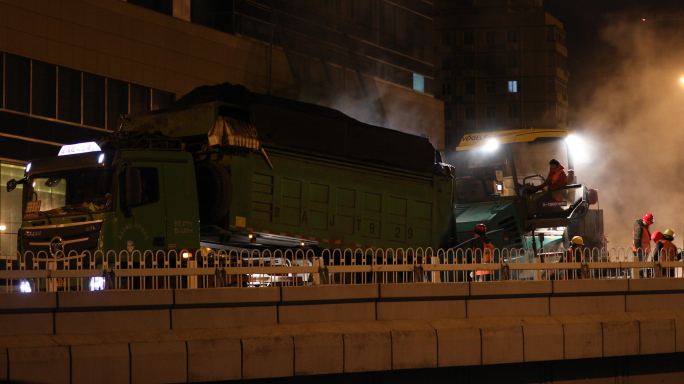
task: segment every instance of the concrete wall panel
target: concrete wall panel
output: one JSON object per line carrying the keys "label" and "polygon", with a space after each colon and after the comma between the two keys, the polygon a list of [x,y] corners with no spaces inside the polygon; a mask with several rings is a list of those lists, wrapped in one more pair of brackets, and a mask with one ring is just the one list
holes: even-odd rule
{"label": "concrete wall panel", "polygon": [[684,318],[679,318],[674,320],[675,328],[675,346],[676,352],[684,352]]}
{"label": "concrete wall panel", "polygon": [[443,319],[466,318],[466,304],[465,300],[446,300],[424,301],[381,301],[377,303],[377,320],[418,320]]}
{"label": "concrete wall panel", "polygon": [[[684,293],[671,293],[667,294],[658,293],[648,294],[628,295],[626,298],[626,311],[647,311],[670,310],[680,310],[684,309]],[[642,279],[645,280],[660,280],[658,279]]]}
{"label": "concrete wall panel", "polygon": [[427,299],[432,298],[464,298],[469,295],[470,283],[443,283],[439,284],[429,283],[404,283],[402,284],[379,284],[379,291],[380,299],[413,298]]}
{"label": "concrete wall panel", "polygon": [[188,382],[194,382],[240,380],[242,377],[242,349],[240,339],[217,339],[215,340],[187,340],[188,366]]}
{"label": "concrete wall panel", "polygon": [[574,296],[550,297],[550,315],[571,315],[595,313],[624,312],[625,308],[625,296],[620,295],[614,296]]}
{"label": "concrete wall panel", "polygon": [[243,367],[243,379],[265,378],[291,376],[294,376],[294,349],[292,337],[286,336],[282,337],[274,336],[275,337],[255,338],[242,339]]}
{"label": "concrete wall panel", "polygon": [[343,301],[356,300],[360,301],[375,300],[379,297],[379,286],[376,284],[358,284],[354,285],[326,285],[308,286],[282,287],[282,303],[295,302],[326,301],[345,300]]}
{"label": "concrete wall panel", "polygon": [[4,293],[0,293],[0,310],[4,312],[9,311],[27,309],[34,311],[42,310],[46,312],[53,312],[57,306],[57,294],[53,292],[48,293],[44,292],[33,292],[30,294]]}
{"label": "concrete wall panel", "polygon": [[0,381],[8,381],[8,356],[7,349],[2,348],[4,349],[0,349]]}
{"label": "concrete wall panel", "polygon": [[523,326],[524,348],[524,362],[538,361],[561,360],[564,358],[563,337],[563,328],[562,324],[531,324]]}
{"label": "concrete wall panel", "polygon": [[524,361],[523,340],[523,336],[522,327],[517,326],[513,327],[493,328],[484,328],[481,330],[482,340],[482,364],[496,364],[519,363]]}
{"label": "concrete wall panel", "polygon": [[673,320],[667,319],[663,320],[652,320],[639,322],[640,348],[640,354],[674,353],[676,340],[675,337],[675,324]]}
{"label": "concrete wall panel", "polygon": [[185,341],[164,341],[161,342],[130,343],[131,367],[131,383],[172,383],[187,382],[187,354]]}
{"label": "concrete wall panel", "polygon": [[635,321],[611,321],[603,323],[603,357],[634,355],[639,354],[639,323]]}
{"label": "concrete wall panel", "polygon": [[358,303],[319,304],[315,306],[307,305],[282,305],[278,308],[279,312],[279,321],[281,324],[302,323],[322,322],[343,321],[356,321],[375,320],[376,316],[375,302],[362,302]]}
{"label": "concrete wall panel", "polygon": [[349,333],[344,335],[344,358],[345,364],[344,369],[345,373],[375,371],[392,370],[392,345],[391,337],[389,332],[366,332],[364,333]]}
{"label": "concrete wall panel", "polygon": [[437,337],[434,329],[419,329],[417,330],[396,330],[391,332],[392,344],[392,369],[412,369],[437,367]]}
{"label": "concrete wall panel", "polygon": [[306,375],[317,375],[324,374],[343,373],[344,369],[344,350],[343,335],[338,333],[321,333],[323,334],[301,335],[294,336],[295,376]]}
{"label": "concrete wall panel", "polygon": [[72,384],[88,384],[102,382],[106,377],[106,382],[111,383],[130,383],[130,357],[128,344],[98,344],[96,345],[75,345],[71,347],[71,356]]}
{"label": "concrete wall panel", "polygon": [[147,308],[151,307],[170,308],[174,302],[174,290],[147,290],[143,291],[113,290],[104,290],[102,291],[80,291],[58,292],[59,310],[80,308],[78,309],[86,308],[90,310],[97,308],[119,308],[124,307],[128,308],[143,307]]}
{"label": "concrete wall panel", "polygon": [[501,281],[499,282],[476,282],[470,283],[470,294],[472,297],[479,296],[512,296],[545,295],[550,295],[552,292],[552,281]]}
{"label": "concrete wall panel", "polygon": [[8,314],[0,314],[0,335],[24,335],[47,334],[54,334],[54,326],[53,322],[54,318],[53,313],[10,313]]}
{"label": "concrete wall panel", "polygon": [[603,343],[602,328],[600,323],[567,323],[563,324],[564,340],[564,353],[565,359],[581,359],[603,357]]}
{"label": "concrete wall panel", "polygon": [[627,279],[600,280],[596,279],[578,279],[574,280],[559,280],[553,281],[553,295],[562,294],[593,293],[603,294],[606,293],[626,293],[629,289],[629,283]]}
{"label": "concrete wall panel", "polygon": [[171,325],[173,329],[225,328],[252,325],[273,325],[277,324],[277,306],[232,307],[196,308],[180,308],[171,310]]}
{"label": "concrete wall panel", "polygon": [[218,288],[179,290],[174,290],[174,307],[187,306],[196,307],[200,305],[216,305],[237,306],[243,303],[247,303],[251,305],[262,304],[274,304],[280,301],[280,288],[276,287],[253,288],[249,289],[230,287],[226,288]]}
{"label": "concrete wall panel", "polygon": [[53,347],[43,347],[11,348],[8,350],[9,360],[9,382],[16,382],[70,384],[70,362],[69,347],[65,346],[55,346]]}
{"label": "concrete wall panel", "polygon": [[549,297],[532,297],[530,298],[517,298],[483,299],[476,298],[467,301],[467,318],[506,316],[540,316],[549,315]]}
{"label": "concrete wall panel", "polygon": [[481,334],[479,328],[437,328],[438,348],[438,367],[479,365],[482,364],[482,353]]}
{"label": "concrete wall panel", "polygon": [[170,310],[166,309],[136,310],[131,311],[127,310],[107,311],[83,312],[59,312],[55,313],[55,334],[71,334],[121,332],[141,332],[162,331],[170,329]]}

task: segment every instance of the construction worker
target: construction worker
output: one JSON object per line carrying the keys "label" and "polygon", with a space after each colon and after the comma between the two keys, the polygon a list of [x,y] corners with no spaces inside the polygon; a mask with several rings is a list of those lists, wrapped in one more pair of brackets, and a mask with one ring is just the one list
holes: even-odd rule
{"label": "construction worker", "polygon": [[[647,213],[640,219],[636,220],[633,229],[633,252],[635,260],[644,261],[645,258],[651,250],[650,246],[651,238],[651,234],[649,228],[654,222],[654,218],[651,213]],[[643,271],[640,272],[643,278]]]}
{"label": "construction worker", "polygon": [[[661,231],[657,230],[652,233],[651,237],[651,241],[655,244],[657,244],[659,240],[663,239],[663,234]],[[651,262],[652,261],[658,260],[655,249],[654,251],[653,249],[649,255],[649,256],[647,261]]]}
{"label": "construction worker", "polygon": [[[673,244],[674,232],[672,229],[666,229],[663,233],[662,239],[661,239],[656,243],[654,251],[654,261],[668,262],[672,261],[676,261],[681,258],[681,253],[677,251],[677,247]],[[675,277],[675,268],[663,268],[663,277]]]}
{"label": "construction worker", "polygon": [[[564,260],[561,260],[569,263],[576,262],[582,262],[583,260],[582,254],[584,245],[582,236],[574,236],[571,240],[571,244],[566,251]],[[572,270],[566,270],[566,279],[573,279],[575,278],[574,274]]]}
{"label": "construction worker", "polygon": [[[567,185],[567,175],[563,167],[558,160],[552,159],[549,163],[550,169],[544,183],[543,183],[536,188],[541,191],[544,187],[548,187],[551,189],[562,187]],[[562,194],[552,192],[551,195],[554,200],[559,201],[562,199]]]}
{"label": "construction worker", "polygon": [[[484,264],[491,263],[493,259],[494,247],[486,233],[487,230],[485,224],[481,223],[475,226],[474,232],[474,238],[472,247],[472,251],[475,259],[475,263],[480,263]],[[476,281],[491,281],[493,272],[492,270],[475,270]]]}

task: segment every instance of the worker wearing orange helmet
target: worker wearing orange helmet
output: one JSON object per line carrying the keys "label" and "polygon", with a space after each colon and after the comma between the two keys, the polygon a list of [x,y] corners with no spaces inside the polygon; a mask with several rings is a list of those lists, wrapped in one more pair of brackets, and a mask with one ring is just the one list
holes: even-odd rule
{"label": "worker wearing orange helmet", "polygon": [[633,229],[633,247],[632,247],[635,260],[644,261],[646,256],[650,253],[651,249],[650,247],[651,235],[649,228],[654,222],[654,218],[651,213],[647,213],[640,219],[636,220]]}
{"label": "worker wearing orange helmet", "polygon": [[[484,264],[491,263],[493,260],[494,247],[486,233],[487,230],[485,224],[481,223],[475,226],[474,232],[474,238],[472,248],[473,255],[476,263],[480,263]],[[477,281],[491,281],[493,272],[492,270],[476,270],[475,274]]]}

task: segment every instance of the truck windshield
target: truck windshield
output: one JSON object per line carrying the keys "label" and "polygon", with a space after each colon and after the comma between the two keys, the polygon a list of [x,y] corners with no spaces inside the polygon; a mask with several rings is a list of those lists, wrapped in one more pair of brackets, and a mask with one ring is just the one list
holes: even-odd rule
{"label": "truck windshield", "polygon": [[[521,194],[519,190],[523,184],[539,185],[543,182],[541,177],[546,178],[549,170],[549,163],[550,159],[556,159],[567,168],[568,152],[565,142],[557,139],[531,142],[515,143],[503,145],[493,151],[487,151],[480,148],[457,152],[455,159],[456,177],[456,190],[458,202],[462,203],[473,202],[489,198],[496,193],[502,196],[513,196]],[[501,189],[497,190],[497,182],[502,184]]]}
{"label": "truck windshield", "polygon": [[84,170],[45,174],[37,174],[29,178],[28,183],[26,204],[24,208],[24,219],[31,219],[46,215],[51,217],[58,216],[108,211],[112,208],[112,170],[97,169],[99,170]]}

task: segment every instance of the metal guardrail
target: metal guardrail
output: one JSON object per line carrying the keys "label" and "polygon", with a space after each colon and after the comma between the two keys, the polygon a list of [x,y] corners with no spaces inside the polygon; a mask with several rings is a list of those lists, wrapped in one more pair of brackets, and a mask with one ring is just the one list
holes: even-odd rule
{"label": "metal guardrail", "polygon": [[536,253],[524,250],[494,250],[489,263],[485,263],[481,253],[460,249],[439,250],[417,249],[370,249],[326,250],[319,254],[308,251],[198,251],[192,254],[182,251],[134,251],[57,254],[53,256],[43,252],[0,256],[0,292],[96,290],[103,289],[187,289],[221,287],[296,286],[318,284],[361,284],[423,282],[467,282],[471,281],[601,279],[659,277],[682,277],[683,261],[666,261],[657,254],[654,261],[635,261],[631,249],[589,249],[574,253],[572,262],[568,262],[565,249],[543,250]]}

